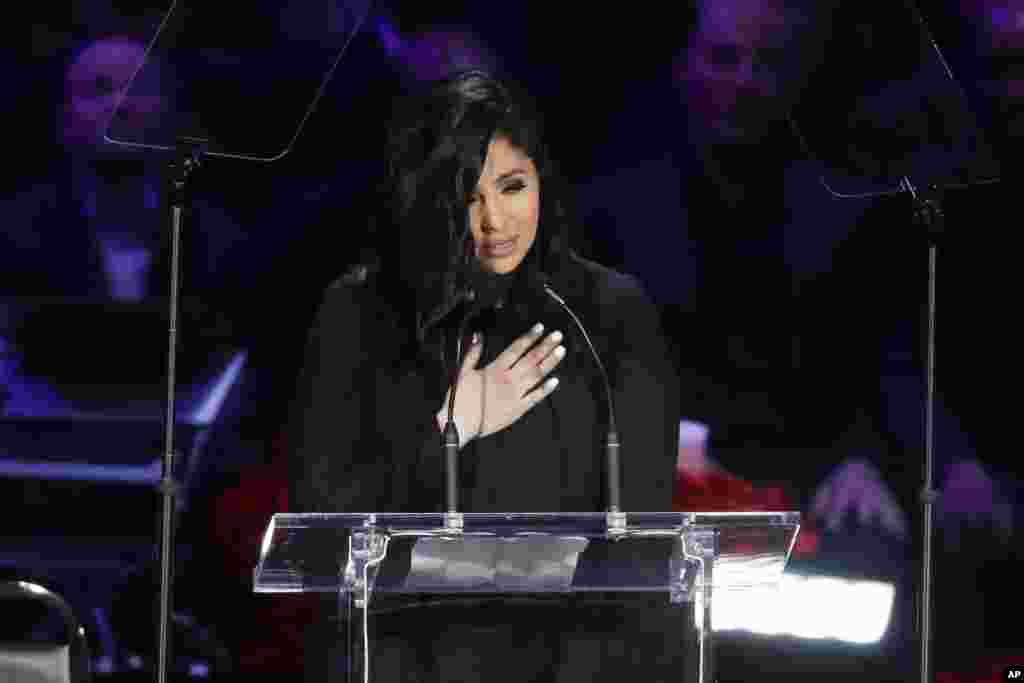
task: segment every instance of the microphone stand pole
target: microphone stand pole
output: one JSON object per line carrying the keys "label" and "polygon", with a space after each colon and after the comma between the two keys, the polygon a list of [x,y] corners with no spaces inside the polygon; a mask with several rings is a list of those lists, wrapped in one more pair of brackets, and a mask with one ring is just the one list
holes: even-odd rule
{"label": "microphone stand pole", "polygon": [[[938,241],[945,229],[944,214],[940,200],[924,198],[908,177],[904,176],[900,181],[899,190],[856,195],[860,199],[890,197],[906,192],[912,198],[912,225],[926,229],[928,243],[927,314],[925,335],[926,347],[925,443],[923,481],[919,496],[923,508],[921,586],[918,607],[918,622],[920,679],[922,683],[932,683],[932,634],[934,563],[934,506],[940,494],[934,487],[934,414],[936,350],[935,340],[937,263]],[[937,194],[949,189],[967,189],[999,182],[999,178],[985,178],[973,182],[943,186],[929,185],[928,190]],[[840,199],[855,196],[838,194],[821,178],[822,185],[834,197]]]}
{"label": "microphone stand pole", "polygon": [[928,281],[926,339],[926,377],[924,478],[920,495],[923,508],[922,535],[922,554],[919,635],[920,639],[919,662],[922,683],[929,683],[932,679],[932,598],[933,579],[934,505],[939,495],[934,488],[934,403],[935,379],[935,334],[937,239],[942,230],[944,217],[940,203],[922,198],[909,179],[905,176],[901,181],[904,188],[911,196],[914,206],[914,223],[926,229],[928,240]]}
{"label": "microphone stand pole", "polygon": [[[904,176],[901,181],[902,189],[910,194],[913,202],[914,223],[927,231],[929,260],[926,345],[925,457],[922,488],[920,494],[923,508],[921,585],[919,613],[919,661],[920,679],[922,683],[931,683],[933,679],[933,609],[934,557],[933,553],[934,533],[934,506],[939,494],[934,488],[934,436],[935,331],[937,239],[944,229],[944,213],[939,200],[929,200],[920,196],[908,177]],[[962,99],[966,96],[929,27],[922,12],[914,0],[905,0],[916,24],[927,40],[929,47],[938,59],[948,80],[958,87]],[[959,185],[959,188],[998,182],[997,178]],[[946,189],[951,189],[954,185],[938,188],[933,185],[928,189],[940,193]]]}
{"label": "microphone stand pole", "polygon": [[[934,529],[934,506],[940,496],[934,487],[934,431],[935,366],[936,274],[938,240],[945,228],[941,199],[926,199],[905,174],[900,180],[899,189],[854,195],[841,194],[832,189],[822,176],[821,183],[829,194],[838,199],[853,198],[866,199],[888,197],[904,193],[910,194],[913,207],[913,223],[915,227],[923,227],[927,233],[928,249],[926,356],[925,443],[923,481],[919,496],[923,507],[921,585],[918,608],[919,666],[921,683],[932,683],[933,657],[932,647],[933,637]],[[905,5],[909,10],[918,28],[926,38],[928,47],[938,59],[948,80],[959,88],[959,83],[930,30],[923,15],[914,0],[905,0]],[[964,189],[1001,182],[999,177],[987,177],[963,183],[954,183],[941,186],[930,184],[927,189],[940,197],[946,189]],[[795,121],[790,117],[790,124],[805,151],[811,158],[815,156],[809,148]]]}
{"label": "microphone stand pole", "polygon": [[[935,562],[933,549],[934,541],[934,506],[940,495],[934,487],[934,443],[935,439],[934,414],[936,349],[935,340],[936,298],[936,273],[938,241],[944,230],[944,213],[940,200],[923,198],[907,176],[901,179],[901,188],[909,194],[913,203],[914,225],[925,229],[928,242],[928,275],[926,353],[925,444],[923,480],[920,497],[923,509],[921,585],[919,611],[919,662],[921,683],[931,683],[933,666],[933,590]],[[929,190],[939,193],[947,189],[964,189],[999,182],[997,178],[940,187],[930,185]]]}
{"label": "microphone stand pole", "polygon": [[174,431],[176,423],[175,402],[180,250],[181,228],[185,211],[190,204],[188,185],[191,175],[199,166],[204,141],[191,138],[182,138],[178,143],[176,157],[170,164],[170,184],[171,251],[167,360],[165,430],[161,480],[158,486],[162,498],[160,547],[161,553],[157,660],[157,683],[166,683],[170,658],[170,630],[172,622],[172,593],[174,561],[174,541],[175,501],[177,485],[174,478]]}

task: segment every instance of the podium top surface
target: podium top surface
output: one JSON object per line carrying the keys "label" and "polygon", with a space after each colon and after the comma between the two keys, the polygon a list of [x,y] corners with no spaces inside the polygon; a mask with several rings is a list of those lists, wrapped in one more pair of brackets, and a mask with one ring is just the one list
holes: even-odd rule
{"label": "podium top surface", "polygon": [[602,512],[582,513],[462,513],[453,518],[443,513],[280,513],[273,516],[265,533],[253,580],[256,593],[328,592],[354,589],[361,572],[368,572],[375,592],[406,593],[533,593],[605,591],[686,592],[693,582],[697,565],[715,588],[742,588],[772,584],[780,579],[799,530],[799,512],[659,512],[625,513],[615,520]]}
{"label": "podium top surface", "polygon": [[[272,517],[268,531],[275,529],[357,529],[374,528],[390,534],[444,532],[449,528],[447,513],[277,513]],[[521,531],[536,531],[605,534],[609,513],[601,512],[512,512],[506,513],[459,513],[464,532],[478,532],[490,534],[515,533]],[[637,533],[645,531],[667,531],[695,526],[790,526],[799,523],[801,513],[794,511],[770,512],[634,512],[624,513],[627,531]]]}

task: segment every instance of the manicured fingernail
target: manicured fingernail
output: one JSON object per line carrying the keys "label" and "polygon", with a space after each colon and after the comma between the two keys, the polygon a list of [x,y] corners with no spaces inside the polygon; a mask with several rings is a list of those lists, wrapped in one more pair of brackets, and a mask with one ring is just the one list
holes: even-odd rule
{"label": "manicured fingernail", "polygon": [[563,335],[561,331],[555,331],[551,336],[551,341],[554,343],[558,343],[562,341]]}
{"label": "manicured fingernail", "polygon": [[564,356],[566,352],[566,348],[562,346],[558,346],[554,351],[555,355],[560,358]]}
{"label": "manicured fingernail", "polygon": [[539,323],[537,323],[532,329],[533,333],[538,335],[542,333],[544,329],[544,328],[543,324]]}
{"label": "manicured fingernail", "polygon": [[481,335],[478,333],[474,333],[472,337],[472,344],[475,345],[479,344],[481,339]]}
{"label": "manicured fingernail", "polygon": [[552,390],[558,386],[559,380],[557,377],[548,380],[547,384],[550,390],[551,388]]}

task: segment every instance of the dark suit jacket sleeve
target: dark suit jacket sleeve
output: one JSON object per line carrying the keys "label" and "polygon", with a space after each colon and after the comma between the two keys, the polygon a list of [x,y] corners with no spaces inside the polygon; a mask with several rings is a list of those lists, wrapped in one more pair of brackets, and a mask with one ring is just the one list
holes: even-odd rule
{"label": "dark suit jacket sleeve", "polygon": [[663,331],[658,310],[635,278],[625,277],[612,291],[614,309],[617,313],[618,336],[620,348],[616,358],[613,382],[616,415],[621,445],[622,501],[625,511],[670,511],[675,478],[675,464],[678,452],[678,434],[680,415],[680,396],[679,373],[672,359]]}
{"label": "dark suit jacket sleeve", "polygon": [[373,348],[374,331],[362,329],[373,322],[375,312],[367,309],[371,295],[358,287],[336,284],[327,291],[310,332],[305,355],[289,417],[290,463],[289,509],[294,512],[350,512],[405,511],[418,506],[412,494],[415,468],[429,447],[440,443],[430,410],[419,411],[412,401],[395,408],[403,423],[395,428],[405,430],[397,442],[378,434],[373,392],[377,366],[382,360]]}

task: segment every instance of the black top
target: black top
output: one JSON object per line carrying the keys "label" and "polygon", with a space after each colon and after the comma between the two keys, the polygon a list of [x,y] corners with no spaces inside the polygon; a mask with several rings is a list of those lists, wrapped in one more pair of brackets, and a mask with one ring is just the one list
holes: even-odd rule
{"label": "black top", "polygon": [[[291,421],[290,508],[296,512],[440,511],[443,506],[443,449],[435,418],[447,390],[446,370],[439,354],[414,344],[401,291],[381,275],[370,272],[366,277],[342,278],[328,289],[312,327]],[[485,335],[481,366],[488,363],[538,321],[549,331],[562,330],[568,354],[553,374],[561,380],[555,392],[507,429],[467,444],[460,456],[461,511],[469,512],[508,511],[597,511],[605,508],[603,474],[607,414],[601,376],[571,317],[539,289],[512,286],[504,306],[478,319],[473,327]],[[670,511],[679,419],[678,379],[660,328],[657,311],[634,279],[574,256],[563,271],[550,274],[549,281],[582,321],[610,375],[622,452],[622,506],[627,511]]]}
{"label": "black top", "polygon": [[[292,413],[289,508],[294,512],[435,512],[443,509],[443,449],[435,418],[448,388],[440,345],[416,342],[414,308],[405,291],[379,272],[360,277],[358,270],[329,287],[315,319]],[[621,671],[634,669],[634,653],[653,648],[645,667],[662,666],[649,680],[664,680],[666,670],[678,670],[679,610],[616,611],[608,619],[571,601],[565,605],[452,606],[400,611],[396,620],[374,618],[374,678],[387,681],[498,680],[621,680]],[[554,392],[507,429],[469,443],[460,455],[460,510],[467,512],[512,511],[521,512],[598,511],[604,509],[604,441],[608,428],[603,382],[591,355],[569,315],[538,288],[525,286],[526,276],[501,278],[507,290],[502,307],[476,319],[473,328],[485,335],[481,366],[488,363],[539,320],[549,332],[561,329],[568,354],[553,374],[562,380]],[[583,323],[611,378],[621,447],[622,505],[626,511],[667,511],[671,509],[679,416],[678,380],[659,326],[657,311],[635,280],[574,256],[547,280]],[[342,664],[331,655],[344,643],[328,619],[310,633],[305,680],[329,680]],[[599,645],[636,632],[631,648],[616,656]]]}

